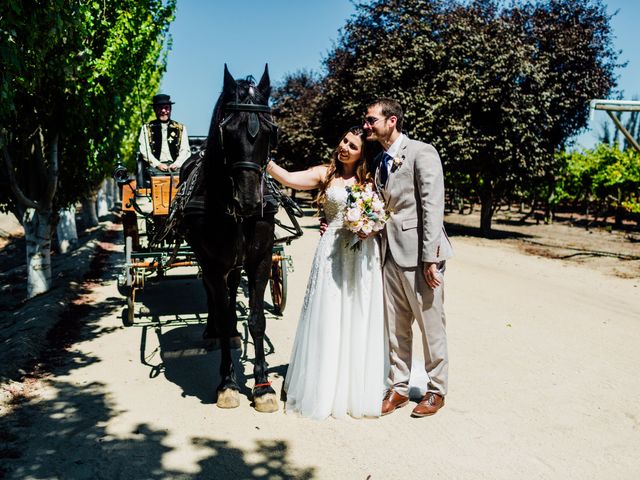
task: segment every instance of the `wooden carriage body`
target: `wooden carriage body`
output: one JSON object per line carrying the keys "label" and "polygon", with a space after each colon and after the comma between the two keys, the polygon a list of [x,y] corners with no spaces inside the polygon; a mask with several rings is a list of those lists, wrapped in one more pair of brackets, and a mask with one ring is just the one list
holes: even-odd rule
{"label": "wooden carriage body", "polygon": [[[176,171],[165,174],[154,173],[146,182],[139,175],[135,178],[124,177],[121,169],[118,175],[114,174],[122,188],[122,216],[124,243],[124,263],[118,278],[118,288],[121,294],[127,297],[128,310],[122,319],[126,326],[133,325],[136,317],[135,310],[136,293],[143,289],[147,278],[151,276],[161,278],[170,270],[180,267],[191,267],[191,275],[200,275],[200,268],[192,250],[176,233],[171,233],[159,241],[155,241],[156,233],[163,229],[169,217],[171,204],[179,189],[179,175]],[[295,217],[301,217],[302,211],[288,196],[280,196],[278,200],[285,208],[293,226],[284,225],[277,221],[289,235],[276,238],[272,256],[272,267],[270,279],[270,288],[273,310],[277,314],[282,314],[286,305],[287,271],[293,268],[292,258],[285,254],[284,246],[303,233]],[[198,139],[192,145],[192,153],[198,153]]]}

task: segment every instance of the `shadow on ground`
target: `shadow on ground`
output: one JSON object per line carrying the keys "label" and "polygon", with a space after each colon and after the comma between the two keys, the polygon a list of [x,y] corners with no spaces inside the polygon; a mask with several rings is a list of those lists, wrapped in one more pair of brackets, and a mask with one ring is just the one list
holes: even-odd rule
{"label": "shadow on ground", "polygon": [[[201,280],[195,276],[182,275],[152,279],[141,292],[136,305],[133,328],[140,327],[140,362],[149,368],[149,378],[155,378],[163,374],[167,380],[179,386],[184,397],[195,396],[204,404],[211,404],[216,402],[216,389],[220,381],[220,351],[213,348],[212,341],[202,339],[208,316],[204,287]],[[250,400],[253,383],[253,374],[244,375],[245,368],[253,372],[254,350],[247,323],[249,311],[247,304],[248,288],[246,278],[242,277],[239,289],[236,310],[238,320],[238,330],[241,335],[241,348],[232,352],[232,356],[241,394]],[[265,337],[265,351],[267,362],[275,347],[269,339],[267,330]],[[269,369],[269,373],[276,376],[285,374],[286,366],[279,365]],[[272,317],[272,306],[265,302],[267,309],[265,313],[268,319]],[[126,316],[126,307],[122,307],[122,317]]]}
{"label": "shadow on ground", "polygon": [[[76,341],[108,334],[119,327],[101,327],[98,320],[123,306],[123,297],[111,297],[98,304],[91,301],[91,285],[112,280],[118,258],[105,250],[76,292],[57,324],[48,336],[48,346],[35,369],[35,377],[47,383],[54,395],[31,401],[27,396],[15,396],[9,412],[0,418],[0,479],[88,478],[130,479],[135,478],[224,478],[245,479],[262,477],[276,479],[311,479],[315,474],[313,468],[297,468],[288,461],[289,444],[282,440],[258,441],[252,449],[236,448],[227,440],[213,438],[191,438],[192,449],[202,450],[198,473],[193,473],[163,468],[163,457],[171,452],[169,432],[144,423],[138,424],[129,432],[115,436],[107,432],[108,421],[124,412],[116,408],[105,385],[97,381],[90,384],[71,384],[58,379],[72,371],[100,361],[97,357],[71,348]],[[150,288],[144,306],[153,310],[158,323],[141,327],[141,362],[150,366],[150,377],[164,372],[166,379],[182,387],[184,396],[196,396],[205,403],[213,403],[218,380],[219,352],[206,349],[201,336],[203,324],[183,325],[173,329],[159,321],[168,316],[178,317],[201,312],[204,306],[196,291],[202,284],[194,278],[183,283],[183,289],[193,294],[193,301],[174,303],[166,301],[166,291],[179,294],[172,283],[164,283],[164,301],[154,297]],[[148,335],[157,335],[158,350],[154,352],[147,352]],[[241,373],[243,361],[247,363],[246,349],[236,352],[235,359]],[[250,395],[244,376],[239,375],[244,395]]]}
{"label": "shadow on ground", "polygon": [[481,228],[472,226],[455,223],[449,221],[445,221],[445,228],[448,235],[453,237],[456,236],[461,236],[494,239],[514,239],[533,238],[533,235],[517,232],[496,229],[494,225],[492,229],[489,237],[481,233]]}
{"label": "shadow on ground", "polygon": [[[297,468],[287,461],[289,446],[284,440],[256,441],[254,449],[247,451],[233,446],[229,441],[212,438],[191,438],[192,449],[204,450],[197,474],[163,468],[163,457],[173,450],[167,444],[168,432],[146,424],[138,424],[131,431],[117,437],[106,432],[107,421],[120,413],[114,409],[104,385],[98,382],[81,386],[50,380],[51,385],[57,393],[55,397],[34,404],[26,403],[17,406],[11,415],[0,419],[0,456],[1,460],[0,478],[12,479],[85,478],[129,479],[136,478],[230,478],[311,479],[314,475],[314,468]],[[37,436],[30,431],[37,420]],[[252,459],[258,457],[258,461],[249,461],[245,458],[249,453]]]}
{"label": "shadow on ground", "polygon": [[[3,319],[0,329],[0,343],[2,347],[0,357],[0,381],[17,380],[36,369],[40,363],[50,361],[56,352],[77,340],[84,325],[85,319],[99,317],[115,309],[120,303],[120,299],[110,299],[100,304],[96,304],[91,297],[92,290],[97,286],[111,282],[115,275],[115,270],[107,266],[115,247],[113,243],[118,233],[114,224],[108,222],[103,230],[97,230],[86,236],[87,241],[78,249],[68,254],[51,260],[54,274],[52,290],[23,303],[11,305],[4,304],[7,311],[2,313]],[[89,329],[83,332],[88,335],[95,336],[103,333]],[[19,288],[24,289],[24,276],[19,283]],[[4,293],[0,296],[5,300]]]}

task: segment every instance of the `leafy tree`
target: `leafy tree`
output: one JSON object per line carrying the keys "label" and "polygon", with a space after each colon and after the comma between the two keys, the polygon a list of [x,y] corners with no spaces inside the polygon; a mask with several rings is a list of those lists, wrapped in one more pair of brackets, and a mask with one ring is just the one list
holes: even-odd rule
{"label": "leafy tree", "polygon": [[304,169],[327,160],[330,154],[330,149],[320,135],[320,123],[318,119],[321,96],[321,85],[317,75],[311,72],[302,71],[291,75],[287,75],[281,85],[275,89],[273,95],[274,101],[273,105],[274,113],[279,125],[279,136],[276,157],[283,160],[284,166],[298,170]]}
{"label": "leafy tree", "polygon": [[442,150],[448,165],[448,171],[457,172],[457,180],[461,188],[470,195],[479,197],[481,202],[481,231],[486,235],[490,234],[492,216],[502,200],[525,188],[527,184],[541,178],[550,164],[542,151],[542,127],[547,123],[546,104],[537,94],[539,85],[534,58],[535,49],[526,39],[526,26],[530,13],[526,8],[501,10],[497,2],[479,1],[454,9],[448,16],[448,27],[442,36],[451,53],[445,61],[443,69],[456,80],[445,84],[439,97],[437,114],[441,122],[448,118],[453,128],[446,129],[448,144]]}
{"label": "leafy tree", "polygon": [[157,88],[164,65],[162,52],[175,5],[174,1],[151,0],[143,3],[134,1],[76,2],[69,0],[41,1],[37,0],[23,1],[9,0],[0,4],[0,17],[3,21],[0,33],[2,37],[0,91],[0,141],[8,183],[0,193],[0,208],[12,210],[22,221],[27,242],[28,274],[28,297],[50,289],[51,279],[49,258],[51,233],[55,223],[54,211],[78,201],[100,182],[118,155],[132,151],[134,136],[143,114],[137,107],[137,97],[148,98]]}
{"label": "leafy tree", "polygon": [[[620,65],[616,63],[618,54],[613,50],[610,18],[602,1],[584,0],[571,1],[565,0],[544,0],[535,4],[530,20],[531,43],[536,46],[536,63],[541,81],[537,95],[546,100],[549,120],[541,131],[541,138],[546,158],[549,162],[543,181],[530,186],[532,191],[554,191],[553,183],[561,176],[560,165],[555,164],[555,153],[564,149],[569,139],[585,128],[588,118],[588,102],[593,98],[606,98],[615,86],[614,69]],[[547,219],[550,219],[550,204],[557,203],[557,197],[547,196]]]}
{"label": "leafy tree", "polygon": [[614,85],[613,70],[618,53],[612,51],[609,21],[602,2],[594,0],[544,0],[506,4],[498,0],[374,0],[357,4],[355,15],[347,21],[337,45],[326,59],[319,118],[322,126],[319,133],[329,145],[339,132],[360,118],[366,105],[376,97],[386,96],[398,99],[406,110],[406,128],[412,137],[432,143],[441,154],[448,185],[469,197],[481,197],[481,230],[489,235],[493,212],[502,200],[518,192],[537,194],[542,186],[553,184],[558,170],[555,153],[586,124],[589,98],[606,96]]}
{"label": "leafy tree", "polygon": [[640,213],[640,204],[638,196],[640,189],[640,155],[632,149],[620,150],[617,144],[609,145],[602,143],[595,148],[577,152],[559,154],[560,160],[564,167],[556,185],[556,194],[559,200],[564,200],[576,203],[582,203],[591,209],[604,210],[605,212],[611,208],[615,211],[617,226],[621,226],[624,216],[629,213]]}

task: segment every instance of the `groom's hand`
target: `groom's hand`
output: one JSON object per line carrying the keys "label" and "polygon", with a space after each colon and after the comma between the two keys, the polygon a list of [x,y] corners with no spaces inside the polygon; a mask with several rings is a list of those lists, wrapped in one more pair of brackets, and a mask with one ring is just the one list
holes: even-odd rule
{"label": "groom's hand", "polygon": [[437,263],[433,263],[423,262],[423,274],[426,282],[430,288],[434,289],[441,285],[442,281],[441,275],[437,267]]}

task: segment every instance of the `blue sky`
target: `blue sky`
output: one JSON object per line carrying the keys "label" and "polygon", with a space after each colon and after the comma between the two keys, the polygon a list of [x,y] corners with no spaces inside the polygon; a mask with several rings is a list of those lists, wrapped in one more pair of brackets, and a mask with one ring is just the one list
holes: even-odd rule
{"label": "blue sky", "polygon": [[[242,1],[218,0],[178,0],[176,18],[171,27],[173,45],[168,58],[168,67],[160,90],[170,94],[175,102],[172,117],[186,124],[190,135],[206,135],[213,107],[222,87],[223,67],[226,62],[234,78],[243,77],[251,74],[259,78],[263,71],[265,63],[269,64],[272,86],[281,81],[285,75],[303,69],[319,70],[325,57],[339,36],[339,30],[355,9],[349,0],[325,0],[312,2],[301,0],[246,0]],[[620,59],[629,63],[626,67],[618,71],[620,88],[624,93],[624,98],[640,97],[640,55],[638,25],[640,18],[640,2],[636,0],[606,0],[609,13],[620,11],[612,20],[615,48],[622,51]],[[611,122],[605,112],[595,112],[588,131],[576,139],[579,145],[590,147],[595,142],[604,122]]]}

